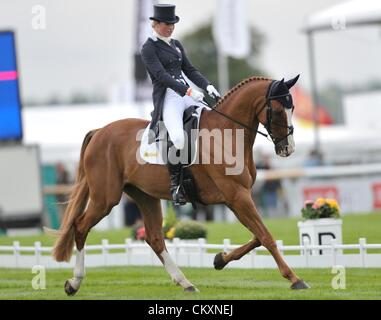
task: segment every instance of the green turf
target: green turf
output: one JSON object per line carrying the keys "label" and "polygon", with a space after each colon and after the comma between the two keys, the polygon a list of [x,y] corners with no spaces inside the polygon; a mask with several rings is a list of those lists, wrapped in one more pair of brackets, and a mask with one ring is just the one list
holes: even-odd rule
{"label": "green turf", "polygon": [[[177,287],[170,283],[168,275],[162,267],[114,267],[110,268],[87,268],[87,276],[80,291],[76,297],[67,298],[63,291],[63,282],[72,276],[72,270],[68,269],[60,270],[47,270],[47,290],[33,290],[31,284],[32,279],[35,275],[30,270],[0,269],[0,299],[161,299],[313,299],[380,299],[381,285],[381,269],[362,269],[350,268],[346,269],[346,290],[332,290],[331,281],[334,275],[330,269],[302,269],[296,270],[299,276],[304,279],[313,287],[309,290],[297,292],[290,290],[288,281],[284,280],[276,269],[229,269],[218,271],[211,268],[183,268],[184,274],[201,290],[200,294],[189,294],[182,292],[181,288]],[[366,237],[369,243],[381,243],[381,213],[376,213],[362,215],[349,215],[344,217],[343,228],[343,237],[344,243],[357,243],[359,237]],[[207,242],[212,243],[221,243],[224,238],[230,238],[233,244],[239,244],[244,243],[251,238],[250,233],[239,223],[228,224],[222,223],[207,223],[208,235]],[[296,223],[298,219],[278,218],[280,219],[265,219],[264,222],[273,234],[274,238],[283,240],[286,245],[298,244],[298,232]],[[99,244],[102,239],[109,239],[110,243],[123,243],[125,238],[130,237],[130,229],[99,232],[92,231],[89,236],[87,244]],[[51,246],[55,240],[46,235],[41,234],[36,236],[20,237],[10,237],[0,236],[0,245],[9,245],[15,240],[19,240],[22,245],[31,245],[36,241],[41,241],[44,246]]]}
{"label": "green turf", "polygon": [[[347,244],[351,244],[358,243],[359,237],[366,237],[368,243],[381,243],[381,212],[376,213],[349,215],[343,217],[343,242]],[[244,226],[239,223],[207,223],[208,234],[207,237],[207,243],[222,243],[223,239],[229,238],[233,244],[241,244],[246,242],[251,239],[251,234]],[[294,245],[299,244],[297,222],[301,219],[293,218],[279,218],[275,219],[264,219],[264,223],[272,233],[275,239],[282,240],[285,245]],[[125,239],[131,237],[131,229],[125,227],[125,229],[106,231],[91,231],[87,240],[87,244],[100,244],[102,239],[108,239],[110,243],[124,243]],[[42,234],[34,236],[24,236],[12,237],[0,236],[0,245],[11,245],[13,241],[18,240],[23,246],[32,245],[36,241],[41,241],[43,246],[50,246],[54,244],[54,239],[47,235]]]}
{"label": "green turf", "polygon": [[331,269],[296,269],[297,274],[311,285],[312,289],[296,291],[289,289],[289,282],[281,277],[277,269],[229,269],[218,271],[211,268],[182,268],[183,272],[191,282],[198,287],[201,293],[186,293],[180,288],[171,283],[168,275],[162,267],[111,267],[107,268],[88,268],[86,277],[79,292],[73,297],[67,297],[63,290],[63,285],[66,279],[72,277],[72,270],[46,270],[46,290],[32,290],[31,280],[35,275],[29,270],[12,270],[0,269],[0,299],[71,299],[75,300],[88,299],[170,300],[193,299],[223,300],[234,299],[339,299],[381,299],[381,269],[346,269],[346,289],[334,290],[331,285],[332,278],[336,275],[331,273]]}

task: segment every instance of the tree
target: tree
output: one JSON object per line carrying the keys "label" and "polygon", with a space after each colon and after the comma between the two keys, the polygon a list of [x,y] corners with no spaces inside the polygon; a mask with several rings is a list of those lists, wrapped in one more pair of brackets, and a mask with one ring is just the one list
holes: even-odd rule
{"label": "tree", "polygon": [[[211,22],[206,25],[202,26],[194,32],[184,36],[182,40],[188,56],[192,62],[213,84],[218,85],[217,54],[217,49],[213,38]],[[250,32],[251,36],[251,53],[249,59],[235,59],[230,57],[228,58],[229,70],[229,86],[232,87],[244,79],[253,76],[266,76],[266,75],[261,67],[257,65],[258,57],[260,53],[260,49],[264,39],[263,35],[258,32],[255,28],[251,28]]]}

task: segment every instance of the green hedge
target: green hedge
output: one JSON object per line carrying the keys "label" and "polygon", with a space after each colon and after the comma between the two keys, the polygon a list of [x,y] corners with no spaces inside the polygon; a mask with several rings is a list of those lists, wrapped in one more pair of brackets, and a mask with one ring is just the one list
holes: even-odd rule
{"label": "green hedge", "polygon": [[182,222],[178,222],[175,226],[175,232],[174,236],[181,239],[191,239],[206,238],[207,236],[207,231],[206,227],[202,224],[198,222],[192,221],[180,221]]}

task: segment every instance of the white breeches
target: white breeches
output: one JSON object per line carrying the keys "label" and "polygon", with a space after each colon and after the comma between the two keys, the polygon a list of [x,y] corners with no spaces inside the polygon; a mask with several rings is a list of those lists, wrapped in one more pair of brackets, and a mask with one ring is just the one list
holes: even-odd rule
{"label": "white breeches", "polygon": [[168,88],[165,96],[163,110],[163,121],[168,131],[169,136],[174,145],[178,149],[183,149],[185,142],[183,128],[183,114],[186,109],[192,105],[196,105],[203,106],[203,104],[186,95],[182,97],[173,90]]}

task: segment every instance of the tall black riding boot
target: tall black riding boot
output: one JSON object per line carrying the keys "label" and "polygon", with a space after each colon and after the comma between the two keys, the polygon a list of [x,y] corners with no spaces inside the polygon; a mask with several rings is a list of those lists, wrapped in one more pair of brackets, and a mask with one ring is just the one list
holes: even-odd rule
{"label": "tall black riding boot", "polygon": [[171,164],[168,160],[167,166],[169,171],[170,179],[170,191],[172,196],[173,204],[177,206],[186,204],[186,198],[184,192],[183,186],[181,185],[183,165],[181,163],[175,164]]}

